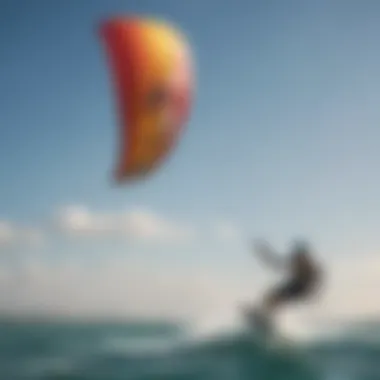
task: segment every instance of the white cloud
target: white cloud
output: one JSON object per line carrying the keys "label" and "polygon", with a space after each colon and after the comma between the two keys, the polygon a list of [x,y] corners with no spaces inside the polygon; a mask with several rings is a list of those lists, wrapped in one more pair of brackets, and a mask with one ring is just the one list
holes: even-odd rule
{"label": "white cloud", "polygon": [[[202,316],[214,321],[237,312],[239,304],[243,300],[253,301],[273,283],[269,272],[263,282],[262,272],[246,271],[246,267],[235,273],[229,273],[228,269],[209,266],[194,270],[174,268],[173,264],[160,268],[155,267],[148,261],[143,265],[144,257],[139,259],[139,264],[131,262],[131,258],[116,260],[97,267],[81,266],[79,261],[52,266],[29,257],[14,267],[0,266],[0,311],[30,312],[92,316],[166,316],[171,317]],[[380,259],[375,255],[363,255],[359,257],[346,257],[329,260],[327,267],[327,280],[324,292],[317,303],[298,309],[289,308],[290,316],[294,310],[293,324],[298,330],[302,324],[300,320],[312,321],[380,316],[380,307],[377,301],[380,284]],[[96,213],[82,206],[64,208],[57,214],[56,225],[61,231],[71,236],[88,237],[124,237],[156,242],[176,242],[193,237],[194,233],[190,228],[165,219],[143,209],[117,213]],[[0,223],[0,247],[21,242],[29,244],[42,241],[43,235],[38,229],[22,227],[4,221]],[[224,241],[239,240],[243,235],[235,225],[224,221],[212,225],[213,236]]]}
{"label": "white cloud", "polygon": [[13,229],[10,225],[10,224],[4,221],[0,221],[0,245],[6,244],[10,243],[13,239],[14,238],[13,233]]}
{"label": "white cloud", "polygon": [[188,241],[196,237],[200,238],[201,236],[223,242],[234,241],[239,241],[242,237],[242,233],[237,226],[226,220],[220,220],[211,225],[203,231],[197,230],[190,226],[180,222],[170,220],[144,208],[136,208],[120,212],[108,213],[100,212],[96,212],[82,205],[64,207],[56,213],[55,224],[59,231],[69,236],[86,238],[132,238],[147,241],[171,243]]}
{"label": "white cloud", "polygon": [[358,257],[356,256],[343,259],[335,260],[327,271],[327,277],[326,288],[329,290],[323,302],[324,311],[329,314],[338,318],[342,315],[349,316],[365,316],[369,314],[380,316],[380,305],[378,301],[378,292],[380,288],[380,258],[376,255],[367,255]]}
{"label": "white cloud", "polygon": [[[262,295],[268,284],[262,283],[254,273],[250,275],[242,269],[239,273],[229,273],[225,269],[208,267],[193,269],[177,268],[170,266],[160,268],[128,259],[111,261],[95,267],[90,267],[67,261],[61,265],[49,265],[30,258],[17,268],[2,267],[0,279],[0,311],[28,312],[93,317],[180,317],[200,318],[214,323],[237,313],[242,300],[253,301]],[[380,283],[379,269],[380,265],[379,259],[372,257],[361,259],[342,259],[330,265],[330,280],[320,300],[314,304],[308,304],[296,309],[289,306],[289,313],[295,329],[300,329],[303,322],[312,323],[319,320],[350,319],[379,316],[380,312],[377,300]]]}
{"label": "white cloud", "polygon": [[236,295],[236,285],[227,277],[214,272],[205,274],[201,271],[169,268],[160,270],[141,264],[134,264],[128,261],[119,261],[91,268],[72,263],[68,263],[58,266],[50,266],[42,262],[34,262],[30,260],[17,268],[2,269],[3,274],[0,279],[0,312],[9,311],[24,313],[37,312],[35,313],[95,317],[141,317],[151,316],[156,317],[181,318],[198,316],[203,313],[217,310]]}
{"label": "white cloud", "polygon": [[0,221],[0,248],[5,247],[16,244],[25,244],[27,245],[34,244],[32,245],[39,244],[43,241],[44,237],[42,231],[36,228],[27,227],[19,226],[3,220],[4,221]]}
{"label": "white cloud", "polygon": [[120,237],[135,238],[143,240],[166,242],[177,242],[187,240],[193,236],[193,232],[189,227],[173,222],[167,220],[151,212],[141,209],[137,209],[127,212],[108,214],[95,213],[82,206],[73,206],[62,209],[58,214],[56,219],[57,225],[61,231],[72,236],[93,237]]}

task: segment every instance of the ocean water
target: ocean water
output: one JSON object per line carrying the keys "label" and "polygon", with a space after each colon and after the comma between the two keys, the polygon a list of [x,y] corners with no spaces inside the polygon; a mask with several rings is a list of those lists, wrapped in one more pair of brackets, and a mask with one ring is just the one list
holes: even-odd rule
{"label": "ocean water", "polygon": [[179,326],[169,323],[152,323],[132,322],[120,324],[104,323],[55,322],[51,321],[25,322],[8,320],[0,322],[0,380],[42,380],[47,379],[64,380],[243,380],[247,379],[300,380],[380,380],[380,340],[376,338],[375,330],[380,331],[376,326],[361,332],[323,341],[305,343],[295,343],[289,348],[282,346],[265,347],[250,335],[243,332],[220,333],[208,338],[196,338]]}

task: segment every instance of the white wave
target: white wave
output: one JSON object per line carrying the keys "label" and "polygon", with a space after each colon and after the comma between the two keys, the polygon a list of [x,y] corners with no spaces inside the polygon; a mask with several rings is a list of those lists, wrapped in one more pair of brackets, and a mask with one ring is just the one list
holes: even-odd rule
{"label": "white wave", "polygon": [[[323,340],[336,334],[338,334],[338,330],[331,327],[326,324],[316,320],[310,315],[295,312],[291,311],[290,313],[281,313],[275,317],[275,324],[276,328],[280,334],[290,339],[296,343],[305,344]],[[189,331],[191,334],[191,340],[207,340],[247,331],[247,325],[239,309],[235,307],[236,308],[228,312],[211,314],[198,319]]]}
{"label": "white wave", "polygon": [[216,336],[228,334],[237,332],[240,329],[241,325],[236,317],[209,316],[198,320],[197,322],[193,324],[193,327],[189,329],[191,340],[207,340]]}
{"label": "white wave", "polygon": [[176,337],[140,337],[136,338],[124,337],[108,337],[101,343],[100,350],[110,353],[131,355],[136,356],[154,355],[168,353],[170,352],[184,342],[182,338]]}

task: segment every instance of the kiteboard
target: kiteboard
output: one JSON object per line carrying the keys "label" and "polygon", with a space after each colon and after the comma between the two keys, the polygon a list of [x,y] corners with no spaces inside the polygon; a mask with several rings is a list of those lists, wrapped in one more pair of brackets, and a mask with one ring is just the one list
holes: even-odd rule
{"label": "kiteboard", "polygon": [[245,306],[242,311],[246,327],[249,335],[257,342],[269,349],[288,349],[294,347],[292,340],[284,335],[274,323],[274,321],[268,316],[263,313],[260,309],[249,306]]}
{"label": "kiteboard", "polygon": [[266,316],[258,309],[250,306],[243,307],[243,315],[245,322],[245,324],[249,331],[249,333],[253,334],[261,339],[265,340],[269,338],[274,332],[272,321]]}

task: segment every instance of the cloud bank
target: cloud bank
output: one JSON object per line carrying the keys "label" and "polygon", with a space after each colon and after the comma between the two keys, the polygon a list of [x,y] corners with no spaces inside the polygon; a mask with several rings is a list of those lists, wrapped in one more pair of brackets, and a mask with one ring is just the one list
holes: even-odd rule
{"label": "cloud bank", "polygon": [[[159,268],[149,265],[149,261],[137,263],[126,258],[96,266],[88,267],[69,260],[59,265],[51,265],[33,258],[23,262],[17,267],[2,267],[0,275],[0,312],[33,313],[42,314],[99,318],[110,317],[116,318],[143,317],[174,318],[222,318],[237,313],[242,302],[253,302],[260,297],[270,283],[260,283],[258,276],[248,274],[243,270],[230,273],[226,269],[206,267],[198,268],[178,268],[168,265]],[[306,321],[321,321],[375,317],[380,315],[380,308],[377,301],[380,282],[378,274],[380,259],[371,256],[364,259],[343,259],[329,265],[329,278],[320,299],[299,308],[290,308],[290,315],[293,311]]]}
{"label": "cloud bank", "polygon": [[11,245],[23,243],[25,245],[36,244],[48,240],[54,233],[66,238],[88,240],[102,240],[123,239],[128,241],[132,239],[146,242],[168,244],[188,243],[195,240],[210,239],[221,242],[237,242],[243,237],[237,226],[226,220],[220,220],[210,224],[208,228],[200,229],[180,221],[168,219],[146,208],[134,208],[119,212],[97,212],[83,205],[72,205],[59,208],[54,212],[49,222],[39,227],[24,227],[16,225],[10,221],[0,220],[0,248]]}
{"label": "cloud bank", "polygon": [[190,240],[194,235],[193,230],[188,226],[170,221],[152,212],[142,209],[136,209],[129,211],[118,213],[96,213],[83,206],[70,206],[59,210],[55,218],[55,226],[57,230],[68,236],[74,237],[91,238],[117,238],[121,237],[130,238],[134,238],[142,240],[167,243],[174,242],[182,242]]}
{"label": "cloud bank", "polygon": [[[247,301],[251,302],[260,297],[271,283],[261,281],[260,273],[230,268],[208,264],[195,268],[177,268],[170,262],[159,268],[152,265],[148,257],[141,257],[136,261],[129,257],[106,260],[99,265],[87,265],[72,256],[63,258],[60,262],[53,264],[36,256],[28,256],[14,265],[0,264],[0,312],[49,314],[68,316],[125,318],[138,317],[194,318],[201,317],[220,318],[237,312],[240,304]],[[185,224],[170,220],[145,209],[137,209],[116,213],[97,213],[83,206],[68,206],[60,209],[53,217],[53,230],[69,238],[80,239],[101,239],[126,238],[158,243],[188,242],[199,236],[199,231]],[[304,314],[308,320],[354,318],[380,315],[378,299],[380,259],[373,254],[359,257],[347,257],[331,260],[326,267],[326,286],[321,298],[312,305],[306,305]],[[51,225],[43,229],[20,226],[3,220],[0,224],[0,248],[22,243],[28,246],[45,240],[51,231]],[[209,235],[221,242],[239,242],[243,235],[237,227],[227,221],[220,220],[209,227]]]}
{"label": "cloud bank", "polygon": [[0,247],[7,247],[20,244],[29,245],[34,245],[42,243],[44,239],[44,234],[42,230],[37,228],[19,226],[7,221],[0,220]]}

